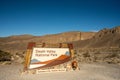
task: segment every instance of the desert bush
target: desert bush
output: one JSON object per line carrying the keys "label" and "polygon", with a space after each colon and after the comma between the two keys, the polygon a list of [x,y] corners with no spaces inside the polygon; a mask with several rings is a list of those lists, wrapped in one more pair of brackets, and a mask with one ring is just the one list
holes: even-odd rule
{"label": "desert bush", "polygon": [[85,52],[83,55],[83,57],[90,57],[90,56],[89,52]]}
{"label": "desert bush", "polygon": [[24,58],[24,55],[20,53],[17,53],[15,54],[22,58]]}
{"label": "desert bush", "polygon": [[0,61],[11,61],[11,54],[7,52],[5,52],[1,50],[0,51]]}
{"label": "desert bush", "polygon": [[114,53],[110,54],[107,56],[106,57],[106,58],[110,58],[119,57],[117,53]]}

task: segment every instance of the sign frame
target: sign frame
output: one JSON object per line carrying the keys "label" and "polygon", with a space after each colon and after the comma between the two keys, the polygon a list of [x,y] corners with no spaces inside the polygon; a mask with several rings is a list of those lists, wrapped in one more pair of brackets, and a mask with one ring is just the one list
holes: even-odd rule
{"label": "sign frame", "polygon": [[[69,60],[71,64],[71,61],[75,60],[74,59],[74,54],[73,45],[71,44],[62,43],[56,44],[52,44],[46,43],[48,44],[44,43],[41,43],[31,42],[27,44],[29,45],[28,46],[26,51],[25,60],[24,67],[24,71],[34,70],[35,69],[37,73],[38,72],[43,72],[41,71],[43,70],[39,70],[39,68],[36,68],[31,69],[29,68],[32,56],[33,50],[35,48],[57,48],[61,49],[64,48],[68,48],[70,53],[70,60]],[[49,69],[50,72],[55,71],[53,72],[57,71],[55,72],[59,71],[57,72],[62,71],[64,72],[64,70],[68,71],[66,70],[68,69],[63,69],[57,70],[59,69],[53,70],[54,69]],[[71,66],[70,64],[69,66]],[[43,71],[44,72],[44,69]]]}

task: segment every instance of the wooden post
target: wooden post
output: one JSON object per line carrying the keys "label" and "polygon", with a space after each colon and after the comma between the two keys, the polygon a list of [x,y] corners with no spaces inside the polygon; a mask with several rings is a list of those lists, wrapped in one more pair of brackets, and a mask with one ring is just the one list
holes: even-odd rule
{"label": "wooden post", "polygon": [[62,43],[60,43],[59,46],[60,49],[62,47]]}
{"label": "wooden post", "polygon": [[29,65],[31,56],[32,50],[35,45],[35,42],[30,42],[28,45],[26,53],[24,66],[24,71],[28,70]]}
{"label": "wooden post", "polygon": [[71,56],[72,60],[74,56],[73,44],[68,44],[69,49],[70,49]]}
{"label": "wooden post", "polygon": [[45,43],[44,44],[43,42],[42,47],[45,47]]}

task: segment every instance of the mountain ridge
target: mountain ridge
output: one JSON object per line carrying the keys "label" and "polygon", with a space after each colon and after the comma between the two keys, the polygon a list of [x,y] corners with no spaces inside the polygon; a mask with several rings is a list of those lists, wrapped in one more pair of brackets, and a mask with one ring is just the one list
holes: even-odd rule
{"label": "mountain ridge", "polygon": [[94,35],[93,37],[88,40],[84,40],[84,41],[79,40],[75,42],[74,41],[74,45],[80,48],[112,48],[112,47],[116,48],[120,48],[120,26],[116,27],[110,29],[106,29],[106,28],[101,30]]}
{"label": "mountain ridge", "polygon": [[29,42],[33,42],[46,43],[66,43],[80,40],[81,38],[81,33],[82,35],[82,39],[88,39],[92,37],[95,33],[96,32],[81,32],[75,31],[73,32],[67,32],[56,34],[51,35],[50,33],[50,35],[38,36],[23,36],[22,38],[22,35],[16,36],[12,36],[8,37],[0,38],[0,50],[6,51],[14,54],[15,53],[21,52],[21,53],[25,51],[27,47],[27,45]]}
{"label": "mountain ridge", "polygon": [[55,43],[53,44],[60,43],[73,43],[75,49],[76,48],[102,48],[100,47],[107,48],[105,47],[109,48],[114,47],[119,48],[120,46],[120,26],[116,27],[109,29],[106,28],[101,30],[97,32],[83,32],[77,31],[67,32],[55,34],[53,34],[41,36],[26,35],[12,36],[1,38],[0,39],[0,50],[7,51],[5,52],[10,52],[11,54],[20,53],[24,53],[26,50],[27,46],[29,42],[46,43]]}

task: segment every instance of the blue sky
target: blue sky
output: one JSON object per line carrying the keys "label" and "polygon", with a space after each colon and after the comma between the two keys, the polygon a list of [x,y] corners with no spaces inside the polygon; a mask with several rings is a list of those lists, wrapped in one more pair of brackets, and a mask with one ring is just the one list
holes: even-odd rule
{"label": "blue sky", "polygon": [[112,28],[120,25],[120,0],[0,0],[0,37],[3,37],[13,35],[29,34],[39,36],[49,34],[54,34],[63,32],[74,31],[83,31],[81,32],[88,31],[98,31],[104,28]]}

